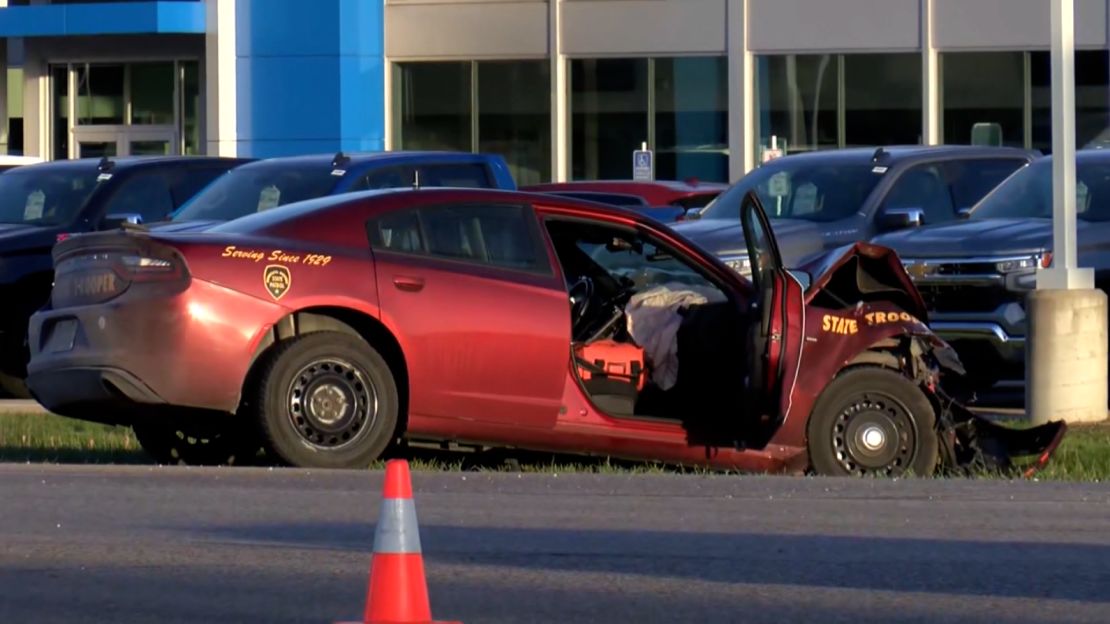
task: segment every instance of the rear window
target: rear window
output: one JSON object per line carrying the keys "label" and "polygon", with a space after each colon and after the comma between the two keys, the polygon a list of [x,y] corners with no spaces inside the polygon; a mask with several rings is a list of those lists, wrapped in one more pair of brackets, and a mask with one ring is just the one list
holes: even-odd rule
{"label": "rear window", "polygon": [[259,166],[245,166],[230,170],[186,203],[173,217],[173,221],[209,220],[226,221],[294,202],[330,195],[340,178],[332,173],[333,169],[330,163],[309,165],[302,163],[266,163]]}

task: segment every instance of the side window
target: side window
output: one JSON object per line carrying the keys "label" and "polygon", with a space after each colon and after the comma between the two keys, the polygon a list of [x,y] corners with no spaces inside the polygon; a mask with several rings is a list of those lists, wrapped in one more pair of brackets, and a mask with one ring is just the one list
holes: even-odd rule
{"label": "side window", "polygon": [[114,193],[107,203],[104,215],[125,214],[140,214],[144,223],[159,221],[167,217],[174,207],[167,178],[163,172],[144,172],[136,175],[125,181]]}
{"label": "side window", "polygon": [[370,190],[396,188],[412,186],[414,180],[413,167],[388,167],[374,170],[365,175],[355,186],[353,190]]}
{"label": "side window", "polygon": [[894,182],[884,202],[884,209],[905,209],[916,208],[924,211],[924,223],[933,224],[953,220],[956,216],[956,210],[940,165],[935,164],[916,165],[906,171]]}
{"label": "side window", "polygon": [[420,167],[420,181],[422,186],[479,188],[489,188],[493,186],[489,172],[484,164],[451,164],[427,165]]}
{"label": "side window", "polygon": [[370,221],[367,227],[371,246],[379,250],[419,254],[446,259],[459,260],[508,268],[535,271],[545,271],[549,268],[539,240],[537,226],[530,208],[518,205],[446,205],[423,207],[390,213]]}
{"label": "side window", "polygon": [[953,200],[957,209],[970,208],[1016,170],[1027,163],[1018,159],[976,159],[950,162],[945,164],[951,189]]}
{"label": "side window", "polygon": [[188,167],[181,170],[177,176],[171,190],[172,198],[175,208],[180,206],[194,196],[229,169],[222,167]]}
{"label": "side window", "polygon": [[598,225],[586,226],[568,222],[552,221],[548,227],[569,282],[583,275],[596,278],[598,267],[613,279],[622,279],[639,291],[655,287],[681,285],[716,291],[720,289],[688,263],[673,256],[642,235]]}

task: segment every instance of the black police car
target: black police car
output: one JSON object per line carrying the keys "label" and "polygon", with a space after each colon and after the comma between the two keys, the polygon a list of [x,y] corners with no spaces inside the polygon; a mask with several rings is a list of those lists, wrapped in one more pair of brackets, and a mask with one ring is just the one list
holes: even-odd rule
{"label": "black police car", "polygon": [[251,159],[199,156],[133,156],[110,160],[106,158],[49,161],[10,169],[0,174],[0,393],[28,398],[23,382],[28,354],[26,343],[27,327],[29,316],[48,301],[53,281],[52,249],[56,242],[72,234],[114,228],[125,222],[137,223],[163,220],[173,211],[220,175]]}

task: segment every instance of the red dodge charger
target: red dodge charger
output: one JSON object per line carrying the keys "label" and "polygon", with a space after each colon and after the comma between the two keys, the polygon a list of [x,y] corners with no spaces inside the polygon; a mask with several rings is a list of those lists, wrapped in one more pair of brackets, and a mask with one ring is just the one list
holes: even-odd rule
{"label": "red dodge charger", "polygon": [[449,443],[590,454],[753,471],[901,475],[990,468],[1031,471],[1045,463],[1066,429],[1061,421],[1018,432],[973,415],[950,396],[964,373],[953,351],[930,332],[922,300],[891,250],[858,243],[795,271],[783,267],[769,222],[754,194],[740,212],[753,269],[750,281],[669,228],[633,211],[539,193],[489,190],[418,188],[358,193],[291,204],[244,217],[198,233],[161,233],[137,227],[71,237],[54,248],[56,279],[51,303],[30,321],[29,387],[40,402],[56,413],[85,420],[131,425],[144,448],[163,462],[228,463],[262,449],[290,464],[304,467],[363,468],[398,444]]}

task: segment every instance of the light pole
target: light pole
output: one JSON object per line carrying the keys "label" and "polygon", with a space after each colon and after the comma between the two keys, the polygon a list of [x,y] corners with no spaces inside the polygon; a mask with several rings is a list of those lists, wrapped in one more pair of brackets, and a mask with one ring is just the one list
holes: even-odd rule
{"label": "light pole", "polygon": [[1078,267],[1076,199],[1076,150],[1074,53],[1075,47],[1075,0],[1051,0],[1052,45],[1051,50],[1053,235],[1051,267],[1038,270],[1036,289],[1027,297],[1028,327],[1026,346],[1026,409],[1028,417],[1036,423],[1059,419],[1073,422],[1101,421],[1107,417],[1107,296],[1095,287],[1094,269]]}

